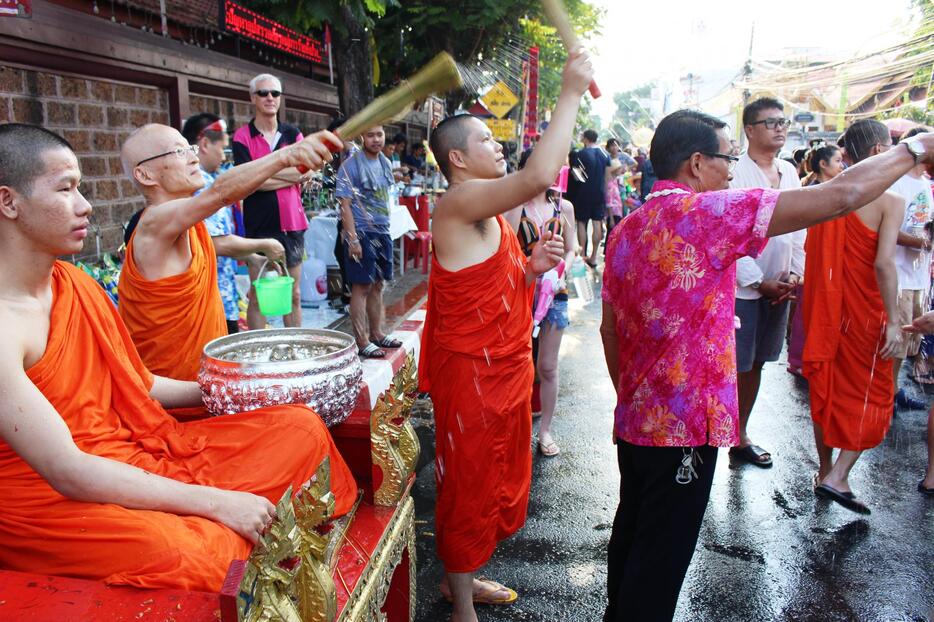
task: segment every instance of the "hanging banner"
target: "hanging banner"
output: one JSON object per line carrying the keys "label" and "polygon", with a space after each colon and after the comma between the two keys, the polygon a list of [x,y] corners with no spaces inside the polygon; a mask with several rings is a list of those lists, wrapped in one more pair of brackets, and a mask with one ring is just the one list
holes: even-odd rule
{"label": "hanging banner", "polygon": [[0,0],[0,17],[17,17],[28,18],[32,17],[32,11],[31,0]]}
{"label": "hanging banner", "polygon": [[539,47],[531,47],[529,50],[527,94],[525,109],[526,113],[524,121],[523,142],[523,149],[526,150],[531,147],[531,138],[539,133],[538,122],[538,102],[539,60]]}
{"label": "hanging banner", "polygon": [[496,117],[502,119],[519,102],[519,98],[513,93],[503,81],[498,81],[480,100],[487,109]]}

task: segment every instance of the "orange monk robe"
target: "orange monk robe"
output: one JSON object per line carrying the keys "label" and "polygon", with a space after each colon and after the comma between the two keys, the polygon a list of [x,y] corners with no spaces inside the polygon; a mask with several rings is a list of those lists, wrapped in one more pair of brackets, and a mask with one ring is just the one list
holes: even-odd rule
{"label": "orange monk robe", "polygon": [[855,213],[809,228],[806,246],[806,260],[803,308],[806,337],[803,358],[803,373],[809,382],[812,418],[823,430],[824,442],[831,447],[856,451],[874,447],[882,441],[890,426],[893,404],[893,367],[890,360],[883,360],[879,354],[884,342],[886,314],[874,270],[878,235],[864,224]]}
{"label": "orange monk robe", "polygon": [[146,279],[141,275],[133,254],[133,236],[127,245],[125,262],[119,281],[119,311],[146,367],[155,374],[180,380],[196,380],[200,366],[200,361],[204,345],[214,339],[227,334],[227,325],[217,281],[216,256],[212,240],[203,222],[199,222],[188,231],[192,259],[188,270],[180,274],[152,281]]}
{"label": "orange monk robe", "polygon": [[[305,406],[283,406],[180,424],[148,395],[154,377],[146,370],[113,306],[95,282],[73,266],[59,262],[53,267],[53,302],[47,348],[40,361],[27,371],[29,377],[61,415],[81,451],[119,461],[183,482],[251,492],[276,503],[289,485],[296,489],[309,479],[324,457],[330,456],[331,481],[339,515],[347,512],[356,499],[356,484],[320,418]],[[0,446],[0,567],[20,571],[80,577],[143,587],[167,587],[219,591],[231,560],[247,558],[252,545],[229,528],[206,518],[124,508],[118,505],[81,502],[63,497],[2,441]]]}
{"label": "orange monk robe", "polygon": [[436,535],[439,554],[447,572],[474,572],[488,562],[498,542],[518,530],[525,522],[531,476],[531,418],[530,399],[534,373],[531,355],[532,288],[525,285],[526,260],[514,233],[503,217],[498,217],[501,238],[498,252],[483,263],[454,272],[447,271],[434,259],[429,282],[428,307],[419,366],[421,390],[431,392],[436,426]]}

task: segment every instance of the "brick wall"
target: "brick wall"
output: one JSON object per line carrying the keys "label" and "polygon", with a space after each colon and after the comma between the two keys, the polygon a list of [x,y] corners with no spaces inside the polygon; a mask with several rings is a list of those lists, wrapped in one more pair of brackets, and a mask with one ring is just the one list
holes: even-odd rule
{"label": "brick wall", "polygon": [[134,128],[149,122],[168,123],[168,95],[164,90],[128,84],[58,75],[0,65],[0,122],[21,122],[39,124],[64,136],[73,146],[81,164],[83,179],[81,190],[94,207],[91,233],[85,243],[84,252],[75,258],[93,259],[97,254],[99,244],[101,253],[116,251],[122,243],[123,227],[131,215],[143,205],[142,197],[124,176],[119,159],[119,147]]}
{"label": "brick wall", "polygon": [[[191,94],[189,102],[191,114],[206,112],[213,113],[223,117],[232,131],[249,122],[253,115],[252,103]],[[286,108],[285,121],[290,124],[295,125],[305,134],[326,128],[332,119],[328,115]]]}

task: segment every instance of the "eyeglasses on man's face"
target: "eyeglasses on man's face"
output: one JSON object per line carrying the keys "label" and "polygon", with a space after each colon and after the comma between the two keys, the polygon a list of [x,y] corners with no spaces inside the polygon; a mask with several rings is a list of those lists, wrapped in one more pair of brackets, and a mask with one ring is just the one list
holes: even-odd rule
{"label": "eyeglasses on man's face", "polygon": [[782,129],[787,129],[791,124],[791,120],[784,118],[766,118],[750,123],[752,125],[764,124],[767,130]]}
{"label": "eyeglasses on man's face", "polygon": [[705,156],[723,159],[727,160],[728,171],[731,173],[733,172],[736,166],[739,159],[738,157],[727,154],[716,152],[700,152]]}
{"label": "eyeglasses on man's face", "polygon": [[278,90],[261,89],[254,91],[254,94],[259,96],[261,98],[265,98],[270,95],[274,98],[278,98],[281,96],[282,92]]}
{"label": "eyeglasses on man's face", "polygon": [[178,158],[184,160],[188,158],[192,154],[197,156],[199,152],[199,147],[195,144],[184,147],[179,147],[169,151],[140,160],[135,166],[139,166],[144,163],[160,158],[171,155],[174,155]]}

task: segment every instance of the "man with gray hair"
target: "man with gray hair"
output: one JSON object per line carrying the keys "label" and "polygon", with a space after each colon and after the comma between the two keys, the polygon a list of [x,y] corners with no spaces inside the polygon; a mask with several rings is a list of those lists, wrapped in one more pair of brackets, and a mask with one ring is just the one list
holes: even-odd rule
{"label": "man with gray hair", "polygon": [[[267,180],[252,194],[244,199],[243,206],[245,233],[247,238],[274,238],[282,244],[286,252],[286,267],[296,283],[300,282],[302,264],[304,257],[304,235],[307,225],[301,199],[301,185],[311,178],[293,167],[281,171]],[[299,128],[279,122],[278,115],[282,100],[282,84],[278,78],[269,74],[259,74],[249,82],[250,97],[255,110],[254,118],[235,132],[232,145],[235,164],[239,166],[258,159],[302,140],[303,136]],[[300,288],[294,287],[292,313],[282,318],[286,327],[301,327],[302,313],[300,303]],[[264,328],[265,321],[258,308],[255,293],[250,294],[247,318],[250,329]],[[259,277],[258,268],[251,267],[251,282]]]}

